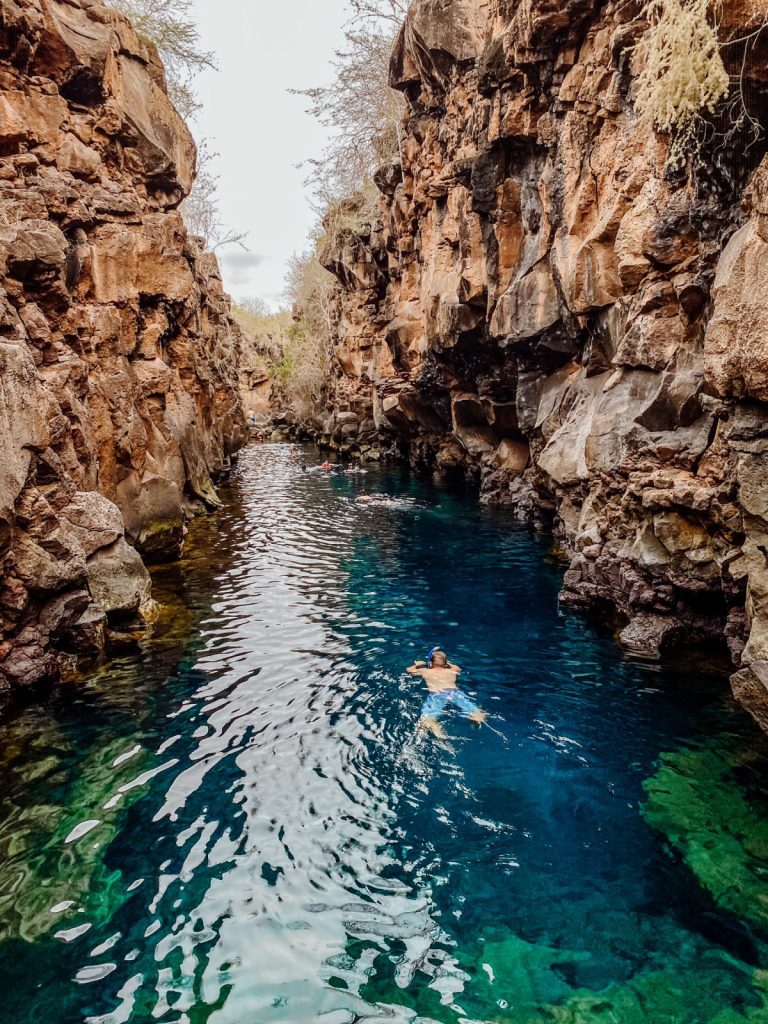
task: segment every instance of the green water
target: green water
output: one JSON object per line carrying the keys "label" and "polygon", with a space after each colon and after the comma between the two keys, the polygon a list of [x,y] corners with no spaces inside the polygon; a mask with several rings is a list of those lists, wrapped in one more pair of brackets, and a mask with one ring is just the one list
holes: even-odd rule
{"label": "green water", "polygon": [[[761,1024],[768,1021],[768,761],[765,740],[731,701],[725,677],[692,667],[645,664],[624,659],[607,631],[557,607],[562,568],[549,554],[548,541],[464,495],[390,468],[360,477],[301,472],[292,447],[267,445],[245,451],[222,512],[193,524],[185,562],[156,570],[156,593],[165,608],[153,635],[45,707],[30,708],[0,727],[0,1005],[4,1021],[54,1024],[344,1022],[515,1022],[519,1024]],[[422,685],[401,670],[438,640],[464,668],[462,684],[490,714],[488,729],[449,717],[450,746],[417,735]],[[391,504],[355,505],[361,487],[394,497]]]}

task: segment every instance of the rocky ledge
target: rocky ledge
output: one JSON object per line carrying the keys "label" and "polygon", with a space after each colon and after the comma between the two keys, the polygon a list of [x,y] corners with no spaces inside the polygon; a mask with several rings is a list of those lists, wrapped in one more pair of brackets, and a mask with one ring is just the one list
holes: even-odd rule
{"label": "rocky ledge", "polygon": [[[561,598],[567,604],[613,610],[619,615],[621,643],[651,658],[682,639],[726,641],[736,668],[734,691],[761,723],[768,727],[768,164],[765,133],[768,107],[768,32],[751,36],[741,90],[764,129],[748,146],[727,115],[705,138],[702,168],[676,173],[667,168],[668,141],[642,125],[632,105],[638,58],[634,45],[647,28],[640,0],[523,0],[414,0],[392,56],[391,81],[408,99],[401,159],[378,172],[381,220],[356,233],[347,232],[323,259],[339,280],[334,398],[327,422],[339,438],[374,424],[382,443],[396,441],[412,461],[439,471],[457,470],[478,481],[484,501],[510,506],[522,517],[553,526],[570,561]],[[744,43],[768,14],[767,0],[723,4],[719,32],[734,73],[741,74]]]}
{"label": "rocky ledge", "polygon": [[232,321],[216,263],[186,231],[178,207],[194,180],[195,148],[188,131],[167,97],[163,69],[155,50],[139,38],[123,16],[91,0],[0,0],[0,557],[4,560],[0,599],[0,705],[22,689],[57,680],[84,656],[99,656],[114,627],[152,614],[151,587],[144,560],[177,557],[183,541],[185,517],[194,506],[217,503],[212,480],[241,442],[244,425],[236,375],[240,331]]}

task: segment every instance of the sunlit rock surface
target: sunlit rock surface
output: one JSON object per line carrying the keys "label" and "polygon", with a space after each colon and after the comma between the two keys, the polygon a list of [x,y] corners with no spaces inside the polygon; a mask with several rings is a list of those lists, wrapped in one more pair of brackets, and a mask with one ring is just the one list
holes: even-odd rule
{"label": "sunlit rock surface", "polygon": [[[480,483],[484,500],[510,506],[525,518],[553,524],[570,561],[561,598],[571,604],[618,610],[622,643],[650,658],[682,639],[726,639],[736,667],[768,660],[768,406],[768,163],[764,138],[748,147],[738,136],[704,154],[708,172],[694,179],[666,170],[667,141],[640,124],[632,103],[637,41],[645,30],[641,4],[579,0],[566,6],[535,0],[513,5],[500,0],[415,0],[394,49],[390,80],[408,98],[401,159],[375,176],[382,193],[379,222],[325,260],[339,280],[335,417],[352,411],[360,424],[373,419],[382,441],[399,445],[413,461],[441,471],[460,470]],[[762,21],[768,3],[731,4],[720,32],[735,41]],[[758,104],[765,102],[762,42],[744,66],[749,91]]]}
{"label": "sunlit rock surface", "polygon": [[183,540],[185,518],[193,502],[215,503],[212,479],[241,441],[243,419],[235,376],[240,335],[230,316],[216,261],[187,234],[178,209],[194,178],[195,148],[189,132],[167,97],[162,67],[156,53],[117,12],[87,0],[1,0],[0,13],[0,544],[4,561],[0,605],[0,704],[14,688],[54,680],[80,653],[98,654],[108,626],[151,611],[150,580],[140,556],[175,557]]}

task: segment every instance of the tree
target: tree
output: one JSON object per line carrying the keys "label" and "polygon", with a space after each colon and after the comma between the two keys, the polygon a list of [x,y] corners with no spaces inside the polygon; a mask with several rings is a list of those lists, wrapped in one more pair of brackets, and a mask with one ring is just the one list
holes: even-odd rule
{"label": "tree", "polygon": [[251,296],[236,300],[236,308],[242,311],[246,315],[255,319],[263,320],[269,318],[272,314],[265,300],[259,297]]}
{"label": "tree", "polygon": [[284,345],[281,372],[286,397],[298,418],[310,417],[320,405],[329,380],[336,332],[338,281],[321,263],[320,255],[348,234],[355,234],[376,217],[380,195],[373,182],[375,168],[400,156],[400,125],[404,110],[404,97],[389,86],[389,64],[394,41],[407,11],[408,0],[349,0],[350,17],[344,32],[344,45],[333,55],[334,80],[328,85],[295,92],[309,99],[308,111],[329,130],[330,140],[322,156],[307,162],[312,170],[307,182],[313,187],[318,218],[307,251],[290,259],[286,283],[286,296],[292,305],[293,325]]}
{"label": "tree", "polygon": [[180,114],[186,119],[192,117],[200,106],[192,87],[192,80],[202,69],[215,67],[213,54],[202,49],[198,29],[192,16],[193,0],[108,0],[110,5],[127,16],[139,35],[156,46],[164,65],[169,95]]}
{"label": "tree", "polygon": [[211,164],[217,154],[210,152],[206,139],[198,146],[197,171],[194,185],[189,195],[182,204],[181,211],[190,233],[202,238],[206,250],[214,252],[228,243],[243,246],[246,233],[236,231],[227,227],[222,220],[218,206],[218,190],[219,176],[212,173]]}
{"label": "tree", "polygon": [[409,5],[408,0],[350,0],[350,6],[355,18],[369,24],[388,22],[398,30],[405,18]]}
{"label": "tree", "polygon": [[294,314],[303,319],[310,331],[322,341],[325,349],[330,353],[334,334],[333,301],[336,290],[336,278],[321,265],[315,247],[302,254],[294,254],[289,261],[286,283],[286,295],[294,310]]}
{"label": "tree", "polygon": [[404,97],[389,86],[389,63],[395,36],[407,10],[406,0],[350,0],[351,17],[344,32],[344,46],[336,51],[332,65],[336,75],[330,84],[296,92],[310,99],[308,112],[330,130],[330,141],[321,157],[307,161],[312,170],[308,182],[313,188],[319,212],[324,213],[328,207],[356,193],[372,175],[376,167],[397,157],[399,150],[400,128],[404,107]]}
{"label": "tree", "polygon": [[333,342],[335,334],[334,305],[337,281],[321,265],[313,248],[303,254],[293,256],[289,263],[286,288],[286,296],[292,305],[292,324],[284,345],[281,373],[285,396],[298,420],[309,419],[322,404],[322,395],[327,385],[333,352]]}

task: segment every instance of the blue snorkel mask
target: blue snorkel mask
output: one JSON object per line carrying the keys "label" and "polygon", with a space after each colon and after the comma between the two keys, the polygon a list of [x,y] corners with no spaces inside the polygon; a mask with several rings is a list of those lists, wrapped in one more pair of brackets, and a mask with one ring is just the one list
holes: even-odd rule
{"label": "blue snorkel mask", "polygon": [[437,651],[441,651],[442,649],[439,645],[435,645],[429,652],[427,656],[426,663],[427,667],[430,668],[432,667],[432,662],[433,656]]}

